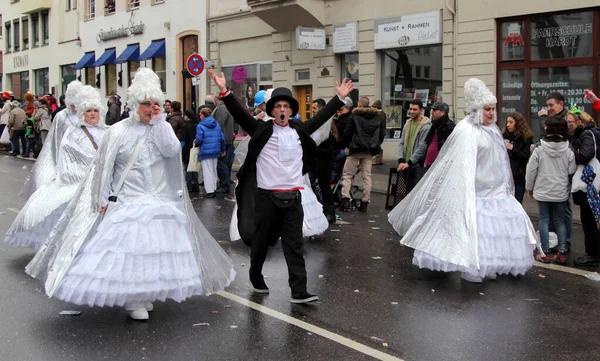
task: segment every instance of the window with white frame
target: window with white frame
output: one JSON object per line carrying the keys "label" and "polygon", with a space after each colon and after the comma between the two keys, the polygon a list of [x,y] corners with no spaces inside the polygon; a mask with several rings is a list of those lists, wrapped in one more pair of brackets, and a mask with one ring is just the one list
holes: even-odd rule
{"label": "window with white frame", "polygon": [[90,20],[95,18],[95,0],[86,0],[86,5],[85,12],[86,20]]}
{"label": "window with white frame", "polygon": [[152,0],[152,5],[160,4],[165,3],[165,0]]}
{"label": "window with white frame", "polygon": [[24,50],[29,48],[29,22],[27,17],[23,17],[25,18],[22,18],[22,32],[23,44],[23,48]]}
{"label": "window with white frame", "polygon": [[40,45],[39,42],[40,39],[39,18],[37,14],[31,16],[32,28],[33,42],[32,47],[37,47]]}
{"label": "window with white frame", "polygon": [[71,0],[71,9],[76,10],[78,6],[78,0]]}
{"label": "window with white frame", "polygon": [[65,0],[65,11],[67,11],[71,10],[71,0]]}
{"label": "window with white frame", "polygon": [[42,38],[43,40],[42,45],[48,45],[49,43],[49,15],[48,11],[44,11],[41,13],[42,29]]}
{"label": "window with white frame", "polygon": [[15,52],[20,50],[20,41],[21,41],[20,37],[20,33],[19,20],[14,20],[13,23],[13,33],[14,37],[13,41],[14,45],[14,50]]}
{"label": "window with white frame", "polygon": [[6,42],[6,49],[5,47],[6,53],[8,53],[12,52],[11,33],[11,24],[10,22],[6,22],[5,26],[6,28],[5,34]]}
{"label": "window with white frame", "polygon": [[140,5],[140,1],[138,0],[128,0],[128,10],[131,10],[138,9]]}
{"label": "window with white frame", "polygon": [[110,15],[115,14],[115,0],[105,0],[104,13],[106,15]]}

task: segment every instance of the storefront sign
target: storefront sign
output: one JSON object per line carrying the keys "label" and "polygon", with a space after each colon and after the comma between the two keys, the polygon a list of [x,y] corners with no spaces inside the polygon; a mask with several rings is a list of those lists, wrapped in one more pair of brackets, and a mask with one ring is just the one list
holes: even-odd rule
{"label": "storefront sign", "polygon": [[532,30],[532,39],[540,39],[544,41],[546,49],[547,48],[569,46],[575,45],[578,37],[581,35],[592,34],[593,30],[593,23],[589,23],[568,25],[552,27],[536,28]]}
{"label": "storefront sign", "polygon": [[296,42],[298,50],[325,50],[326,44],[326,37],[324,29],[306,28],[296,28]]}
{"label": "storefront sign", "polygon": [[441,11],[437,10],[423,13],[412,14],[394,18],[378,19],[375,20],[374,36],[374,45],[375,49],[383,49],[438,44],[442,43],[442,22]]}
{"label": "storefront sign", "polygon": [[128,36],[142,34],[144,31],[145,24],[141,21],[137,25],[131,20],[127,26],[123,25],[120,28],[114,29],[112,27],[108,30],[101,29],[97,36],[97,42],[99,43],[103,41],[111,40]]}
{"label": "storefront sign", "polygon": [[333,25],[333,53],[339,53],[354,52],[358,51],[358,23],[349,23],[347,24]]}
{"label": "storefront sign", "polygon": [[13,66],[16,70],[16,68],[27,67],[28,65],[28,54],[20,56],[15,56],[13,59]]}

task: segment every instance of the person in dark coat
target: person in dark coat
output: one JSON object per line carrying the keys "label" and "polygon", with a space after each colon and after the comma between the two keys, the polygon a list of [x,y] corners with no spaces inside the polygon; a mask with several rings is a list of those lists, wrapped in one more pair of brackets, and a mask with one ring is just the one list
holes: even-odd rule
{"label": "person in dark coat", "polygon": [[110,95],[108,102],[108,111],[106,115],[106,125],[113,125],[117,123],[122,119],[120,118],[121,112],[121,104],[119,100],[117,95]]}
{"label": "person in dark coat", "polygon": [[[198,115],[192,110],[186,110],[184,113],[184,123],[180,132],[179,138],[182,148],[182,161],[184,166],[184,170],[186,170],[190,161],[190,152],[193,146],[196,136],[196,129],[199,122]],[[198,172],[186,172],[186,179],[187,187],[189,192],[199,192]]]}
{"label": "person in dark coat", "polygon": [[432,124],[426,136],[425,141],[427,145],[427,150],[424,162],[424,165],[426,172],[433,163],[437,157],[445,142],[452,132],[455,126],[455,122],[448,117],[449,107],[446,103],[441,102],[437,102],[431,107],[432,120]]}
{"label": "person in dark coat", "polygon": [[61,111],[65,109],[66,109],[65,99],[65,95],[64,94],[60,96],[59,99],[60,104],[56,110],[52,112],[51,118],[51,122],[53,121],[55,116]]}
{"label": "person in dark coat", "polygon": [[508,153],[515,187],[515,198],[522,204],[525,192],[525,176],[526,168],[531,152],[530,150],[533,143],[534,134],[528,126],[526,120],[522,114],[517,112],[508,113],[503,132],[503,136]]}
{"label": "person in dark coat", "polygon": [[269,245],[274,245],[280,236],[288,269],[292,303],[306,303],[318,300],[318,296],[307,293],[307,279],[303,251],[302,225],[304,215],[299,191],[303,186],[302,176],[314,168],[316,160],[316,144],[309,135],[314,132],[338,111],[344,104],[341,99],[347,96],[353,88],[353,83],[345,79],[340,86],[336,81],[337,95],[314,117],[305,122],[289,120],[300,111],[298,103],[288,88],[275,88],[266,106],[266,113],[275,119],[264,122],[256,119],[247,113],[227,88],[224,73],[218,76],[210,69],[209,74],[219,89],[221,98],[237,123],[251,136],[245,161],[237,175],[239,183],[235,190],[238,204],[238,229],[245,244],[251,246],[251,255],[250,280],[256,293],[269,294],[262,272]]}
{"label": "person in dark coat", "polygon": [[[571,110],[567,118],[568,124],[576,122],[574,132],[572,139],[572,146],[575,153],[575,160],[577,165],[586,165],[595,157],[600,159],[600,128],[598,128],[593,120],[588,114],[578,110]],[[595,267],[600,265],[600,235],[586,192],[578,191],[572,194],[574,204],[580,206],[580,215],[582,226],[584,233],[585,251],[585,255],[575,259],[574,264],[577,266],[588,266]]]}
{"label": "person in dark coat", "polygon": [[171,104],[172,111],[168,114],[166,119],[171,125],[175,133],[175,135],[179,137],[179,133],[184,123],[182,111],[182,107],[181,102],[177,101],[173,101]]}

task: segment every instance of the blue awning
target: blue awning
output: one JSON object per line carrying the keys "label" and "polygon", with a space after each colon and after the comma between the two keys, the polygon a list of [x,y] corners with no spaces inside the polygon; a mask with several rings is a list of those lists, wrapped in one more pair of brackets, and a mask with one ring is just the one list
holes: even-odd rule
{"label": "blue awning", "polygon": [[94,67],[98,67],[102,66],[106,64],[114,64],[114,63],[116,56],[116,50],[114,49],[109,49],[104,52],[101,56],[93,65]]}
{"label": "blue awning", "polygon": [[141,61],[145,61],[156,57],[164,57],[165,55],[165,43],[164,39],[159,41],[153,41],[137,60]]}
{"label": "blue awning", "polygon": [[85,53],[83,57],[71,68],[74,70],[80,70],[87,67],[93,67],[93,64],[95,60],[95,52],[88,52],[90,53]]}
{"label": "blue awning", "polygon": [[137,61],[139,57],[139,45],[129,45],[116,59],[114,62],[116,64],[120,64],[125,63],[131,61]]}

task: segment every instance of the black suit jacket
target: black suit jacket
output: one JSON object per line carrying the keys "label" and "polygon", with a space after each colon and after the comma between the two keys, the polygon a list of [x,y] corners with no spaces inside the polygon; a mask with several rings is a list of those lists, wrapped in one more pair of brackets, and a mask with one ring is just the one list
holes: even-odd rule
{"label": "black suit jacket", "polygon": [[[250,246],[252,237],[256,230],[255,218],[257,185],[256,172],[256,163],[259,155],[273,133],[273,121],[263,122],[255,119],[243,109],[231,92],[222,99],[224,103],[236,122],[252,137],[248,146],[248,152],[244,163],[237,174],[238,184],[235,191],[238,207],[238,229],[244,243]],[[297,131],[303,151],[303,175],[314,168],[316,160],[317,150],[316,144],[310,136],[314,132],[338,111],[344,104],[336,94],[316,116],[304,122],[290,119],[289,126]],[[274,234],[269,237],[269,241],[272,245],[278,236]]]}

